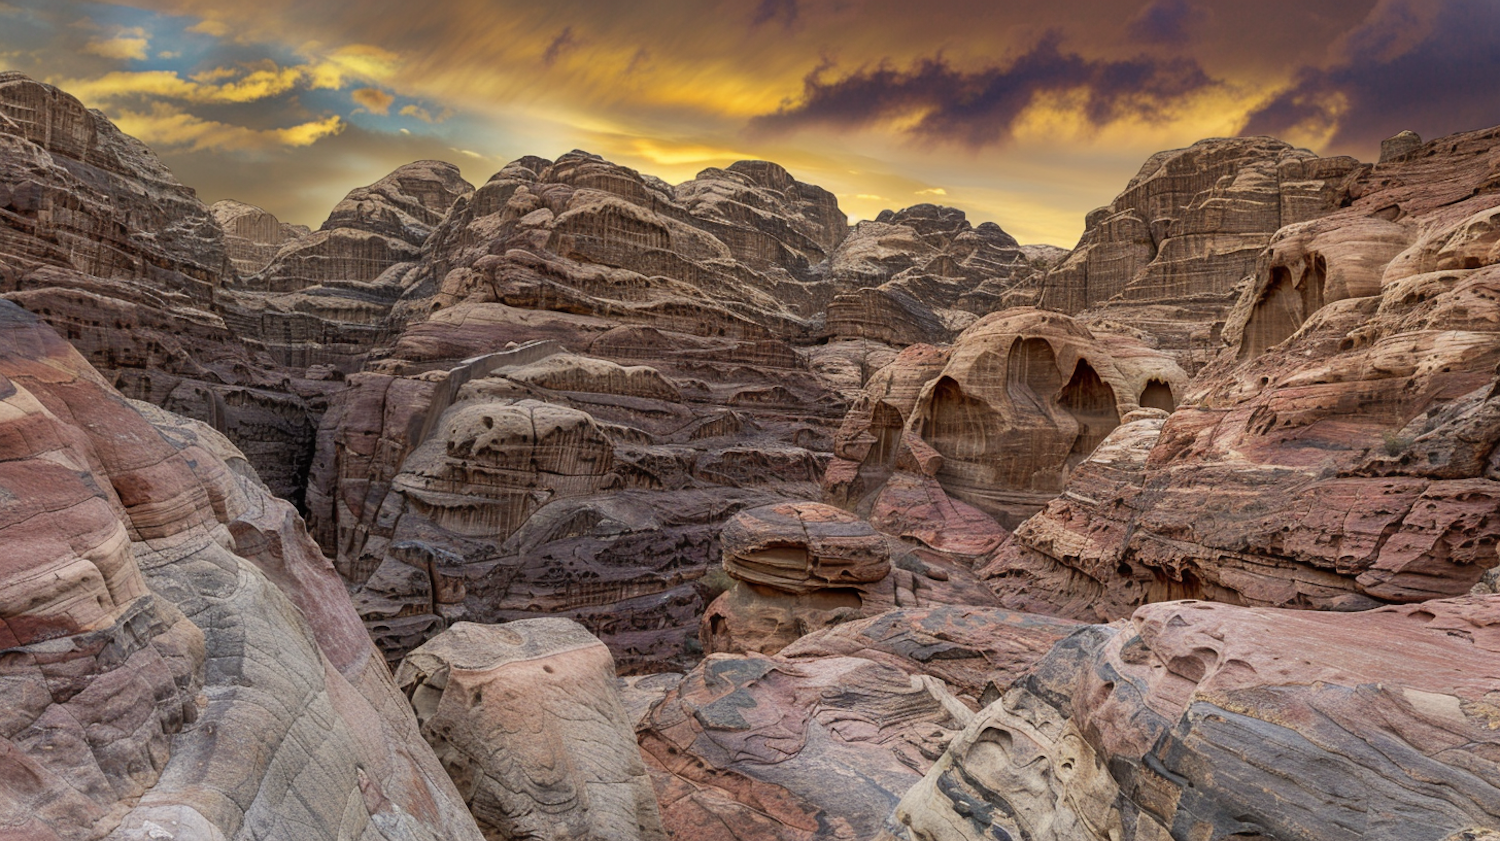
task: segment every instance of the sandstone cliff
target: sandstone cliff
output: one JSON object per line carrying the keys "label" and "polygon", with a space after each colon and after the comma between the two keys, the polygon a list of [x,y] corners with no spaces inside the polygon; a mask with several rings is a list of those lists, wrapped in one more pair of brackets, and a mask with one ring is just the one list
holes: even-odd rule
{"label": "sandstone cliff", "polygon": [[0,540],[7,549],[0,564],[0,686],[4,686],[0,834],[31,839],[282,838],[476,839],[480,836],[452,785],[417,733],[416,722],[346,598],[342,585],[289,504],[272,496],[233,446],[206,426],[123,398],[54,331],[11,303],[0,301],[0,438],[6,449],[0,468]]}

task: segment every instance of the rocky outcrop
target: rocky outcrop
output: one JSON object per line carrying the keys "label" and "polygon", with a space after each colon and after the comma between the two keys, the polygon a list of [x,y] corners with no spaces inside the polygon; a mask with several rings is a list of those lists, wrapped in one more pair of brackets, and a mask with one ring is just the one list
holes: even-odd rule
{"label": "rocky outcrop", "polygon": [[394,314],[411,322],[385,358],[359,375],[324,422],[309,500],[317,536],[332,547],[376,638],[395,657],[453,621],[501,621],[560,611],[604,638],[625,671],[691,663],[707,586],[700,581],[718,557],[718,529],[737,511],[787,498],[814,499],[843,395],[862,384],[861,367],[876,351],[864,343],[799,349],[793,342],[812,338],[825,283],[809,267],[841,238],[842,218],[826,193],[793,181],[774,165],[751,163],[707,171],[678,189],[580,152],[552,162],[528,157],[512,163],[456,207],[427,243],[427,255]]}
{"label": "rocky outcrop", "polygon": [[961,210],[925,204],[898,211],[883,211],[875,220],[858,223],[830,258],[827,271],[837,294],[828,305],[826,331],[835,338],[869,338],[899,347],[922,342],[948,342],[979,317],[1006,306],[1036,303],[1032,282],[1039,274],[1014,238],[990,221],[973,227]]}
{"label": "rocky outcrop", "polygon": [[122,397],[50,328],[9,302],[0,302],[0,443],[0,540],[8,549],[0,566],[0,678],[6,704],[0,719],[0,835],[40,839],[197,837],[435,839],[480,837],[462,801],[417,732],[415,721],[360,624],[334,571],[306,534],[292,506],[272,496],[228,440],[201,424]]}
{"label": "rocky outcrop", "polygon": [[1500,710],[1500,596],[1442,600],[1353,614],[1255,609],[1191,601],[1141,607],[1129,624],[1087,627],[1066,640],[998,700],[976,716],[920,784],[905,794],[889,830],[904,839],[1088,839],[1229,838],[1334,839],[1397,838],[1418,841],[1481,837],[1500,822],[1500,776],[1494,731]]}
{"label": "rocky outcrop", "polygon": [[[896,470],[935,480],[947,494],[977,508],[1009,528],[1029,516],[1060,492],[1069,475],[1122,420],[1145,407],[1172,409],[1188,378],[1171,358],[1129,335],[1096,334],[1065,315],[1021,307],[989,315],[964,332],[949,352],[909,348],[887,369],[874,377],[837,436],[836,453],[840,458],[825,480],[832,495],[858,505],[872,492],[902,492],[903,482],[874,484]],[[877,498],[868,505],[891,510]]]}
{"label": "rocky outcrop", "polygon": [[255,274],[265,269],[286,243],[309,235],[311,231],[306,227],[283,223],[272,214],[256,206],[232,200],[224,200],[215,203],[210,209],[216,221],[224,231],[225,247],[236,274],[242,277]]}
{"label": "rocky outcrop", "polygon": [[1254,270],[1257,258],[1278,229],[1325,215],[1347,202],[1346,182],[1364,171],[1352,157],[1323,158],[1268,137],[1203,140],[1186,149],[1163,152],[1151,157],[1114,202],[1089,214],[1082,239],[1069,257],[1045,276],[1039,306],[1081,316],[1087,322],[1100,319],[1122,322],[1153,335],[1194,374],[1218,352],[1220,326],[1237,296],[1237,285]]}
{"label": "rocky outcrop", "polygon": [[1500,200],[1491,176],[1500,153],[1500,133],[1489,131],[1446,138],[1350,183],[1351,207],[1278,232],[1228,319],[1229,348],[1200,375],[1181,406],[1166,422],[1149,418],[1120,428],[1075,474],[1066,492],[1024,525],[984,571],[1008,606],[1086,618],[1119,618],[1143,602],[1175,598],[1207,598],[1244,604],[1348,610],[1461,595],[1496,563],[1500,485],[1493,454],[1500,437],[1496,288],[1500,275],[1496,218]]}
{"label": "rocky outcrop", "polygon": [[278,496],[300,501],[317,417],[332,386],[327,377],[278,366],[258,337],[281,335],[283,322],[247,318],[239,301],[223,287],[234,276],[223,232],[213,214],[148,149],[62,91],[13,73],[0,77],[0,293],[43,317],[71,342],[123,393],[205,422],[232,438]]}
{"label": "rocky outcrop", "polygon": [[424,735],[459,788],[486,837],[568,841],[585,837],[605,841],[665,841],[655,798],[632,728],[616,691],[614,663],[606,646],[573,621],[544,617],[491,626],[460,622],[408,654],[395,678],[411,700]]}
{"label": "rocky outcrop", "polygon": [[830,657],[801,663],[755,655],[712,654],[674,686],[658,689],[662,694],[638,727],[641,748],[655,782],[665,827],[672,837],[720,841],[774,841],[873,837],[902,794],[913,785],[974,713],[949,694],[941,681],[858,658]]}

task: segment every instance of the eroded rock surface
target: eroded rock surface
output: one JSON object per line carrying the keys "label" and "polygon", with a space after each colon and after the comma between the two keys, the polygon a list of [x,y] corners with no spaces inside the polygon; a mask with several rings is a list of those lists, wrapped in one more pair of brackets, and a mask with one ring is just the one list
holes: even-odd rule
{"label": "eroded rock surface", "polygon": [[1188,148],[1155,154],[1110,205],[1089,213],[1085,234],[1069,257],[1045,276],[1039,305],[1095,320],[1119,321],[1147,332],[1194,374],[1218,352],[1220,326],[1237,296],[1237,285],[1254,270],[1258,256],[1281,227],[1320,217],[1338,208],[1348,196],[1346,182],[1364,171],[1356,160],[1346,157],[1322,158],[1269,137],[1202,140]]}
{"label": "eroded rock surface", "polygon": [[1228,349],[1200,374],[1180,408],[1166,421],[1144,419],[1121,428],[1078,470],[1064,493],[1023,526],[984,571],[1008,606],[1086,618],[1119,618],[1142,602],[1185,597],[1259,605],[1348,610],[1466,594],[1495,563],[1500,530],[1500,475],[1495,467],[1500,351],[1497,300],[1500,196],[1493,174],[1500,158],[1500,135],[1490,130],[1446,138],[1350,183],[1351,207],[1278,232],[1228,319]]}
{"label": "eroded rock surface", "polygon": [[480,837],[458,794],[417,733],[416,723],[344,594],[344,587],[289,504],[273,497],[228,440],[204,425],[122,397],[49,327],[9,302],[0,302],[0,542],[8,548],[0,565],[0,681],[6,699],[0,721],[0,835],[32,839],[152,838],[476,839]]}
{"label": "eroded rock surface", "polygon": [[406,656],[395,679],[410,698],[423,732],[463,795],[486,837],[566,841],[583,838],[605,841],[661,841],[665,839],[652,786],[636,744],[633,726],[616,692],[614,662],[606,646],[577,624],[566,619],[540,618],[495,625],[457,623]]}
{"label": "eroded rock surface", "polygon": [[1500,596],[1442,600],[1351,614],[1247,608],[1190,601],[1141,607],[1129,624],[1093,626],[1071,636],[969,725],[920,784],[905,794],[890,827],[897,837],[915,839],[1105,839],[1226,838],[1338,839],[1397,838],[1418,841],[1480,837],[1500,820],[1500,761],[1496,731],[1500,705]]}

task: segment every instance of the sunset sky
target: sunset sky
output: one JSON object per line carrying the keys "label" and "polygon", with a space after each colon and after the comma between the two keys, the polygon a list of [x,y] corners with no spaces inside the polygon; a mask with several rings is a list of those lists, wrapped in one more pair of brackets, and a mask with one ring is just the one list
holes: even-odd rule
{"label": "sunset sky", "polygon": [[1374,159],[1381,139],[1408,127],[1426,138],[1500,123],[1500,0],[1273,0],[1222,2],[1179,0],[796,0],[587,2],[583,0],[365,0],[135,0],[129,3],[0,0],[0,69],[16,69],[66,89],[150,145],[206,201],[231,197],[261,205],[284,219],[317,227],[342,194],[414,159],[452,160],[476,185],[522,154],[553,157],[578,147],[677,184],[704,168],[753,157],[778,161],[800,178],[833,190],[852,220],[926,201],[964,208],[974,222],[994,220],[1022,241],[1074,245],[1088,210],[1111,200],[1149,154],[1212,136],[1270,133],[1322,153]]}

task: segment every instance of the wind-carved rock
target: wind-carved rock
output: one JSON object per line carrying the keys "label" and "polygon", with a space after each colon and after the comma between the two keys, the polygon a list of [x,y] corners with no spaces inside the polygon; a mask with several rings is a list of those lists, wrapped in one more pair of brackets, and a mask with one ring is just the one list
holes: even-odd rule
{"label": "wind-carved rock", "polygon": [[1461,595],[1495,564],[1500,483],[1492,452],[1500,438],[1496,286],[1500,281],[1500,192],[1489,178],[1500,157],[1500,132],[1490,130],[1434,141],[1435,154],[1385,163],[1350,183],[1351,207],[1279,231],[1227,319],[1225,353],[1201,372],[1180,408],[1166,421],[1144,419],[1121,428],[1076,470],[1066,492],[1027,522],[983,571],[1008,607],[1092,619],[1122,618],[1142,602],[1197,597],[1253,605],[1349,610]]}
{"label": "wind-carved rock", "polygon": [[[942,486],[940,492],[975,507],[1009,528],[1036,511],[1061,490],[1069,475],[1123,419],[1144,407],[1172,409],[1188,378],[1170,357],[1130,336],[1096,334],[1064,315],[1021,307],[989,315],[964,332],[949,352],[909,348],[887,369],[873,377],[837,436],[836,461],[824,481],[831,494],[857,507],[870,506],[877,526],[906,531],[897,499],[908,498],[925,480]],[[973,515],[954,511],[959,520],[974,520]],[[984,552],[983,540],[970,551]]]}
{"label": "wind-carved rock", "polygon": [[316,534],[332,548],[381,647],[395,657],[455,621],[503,621],[543,612],[567,614],[601,635],[627,672],[697,659],[689,649],[709,586],[699,582],[718,556],[718,528],[739,510],[785,499],[814,499],[843,395],[859,387],[867,360],[891,354],[867,341],[798,348],[815,339],[829,284],[812,269],[841,238],[844,223],[829,193],[797,182],[777,166],[753,161],[705,173],[678,188],[577,151],[554,161],[523,157],[457,204],[431,237],[391,319],[408,325],[385,358],[354,377],[324,424],[308,499]]}
{"label": "wind-carved rock", "polygon": [[31,839],[279,838],[480,839],[472,817],[418,733],[416,724],[347,599],[342,583],[307,534],[291,505],[273,497],[231,443],[203,424],[122,397],[49,327],[9,302],[0,302],[0,541],[8,548],[0,567],[0,678],[5,702],[0,718],[0,835]]}
{"label": "wind-carved rock", "polygon": [[1089,214],[1085,233],[1070,256],[1045,276],[1039,306],[1093,319],[1117,321],[1148,332],[1194,373],[1218,352],[1220,326],[1237,296],[1237,285],[1254,270],[1258,256],[1280,228],[1334,212],[1346,198],[1345,182],[1362,171],[1356,159],[1345,157],[1323,158],[1268,137],[1203,140],[1186,149],[1163,152],[1151,157],[1114,202]]}
{"label": "wind-carved rock", "polygon": [[991,221],[972,227],[962,211],[923,203],[897,212],[884,211],[873,221],[859,222],[830,258],[828,273],[838,294],[828,305],[827,330],[833,337],[873,339],[900,347],[921,342],[947,342],[982,315],[1006,306],[1035,303],[1035,291],[1031,284],[1040,275],[1014,239]]}
{"label": "wind-carved rock", "polygon": [[741,512],[725,525],[720,536],[723,570],[735,583],[708,606],[700,623],[699,636],[705,651],[772,654],[809,633],[899,607],[916,608],[947,604],[989,605],[993,599],[965,564],[938,553],[923,552],[879,532],[866,521],[831,505],[808,502],[784,502]]}
{"label": "wind-carved rock", "polygon": [[226,250],[236,273],[241,277],[255,274],[266,268],[286,243],[309,235],[312,231],[304,226],[288,224],[261,208],[238,201],[226,200],[217,202],[210,207],[215,219],[224,230]]}
{"label": "wind-carved rock", "polygon": [[606,841],[666,841],[653,789],[615,685],[614,662],[606,646],[573,621],[544,617],[494,626],[460,622],[405,656],[395,680],[410,698],[423,732],[464,797],[487,837],[567,841],[584,838]]}
{"label": "wind-carved rock", "polygon": [[1129,625],[1093,626],[1071,636],[975,718],[895,811],[889,829],[898,838],[1130,841],[1137,839],[1244,837],[1294,839],[1398,838],[1419,841],[1480,837],[1500,820],[1500,769],[1494,752],[1500,695],[1500,596],[1450,599],[1352,614],[1254,609],[1189,601],[1141,607]]}

